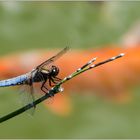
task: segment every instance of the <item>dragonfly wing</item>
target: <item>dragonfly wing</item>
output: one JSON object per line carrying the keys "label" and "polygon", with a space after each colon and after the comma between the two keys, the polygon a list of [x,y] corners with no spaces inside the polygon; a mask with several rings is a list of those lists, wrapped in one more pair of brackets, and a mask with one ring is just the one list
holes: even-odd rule
{"label": "dragonfly wing", "polygon": [[[30,89],[30,93],[32,100],[32,104],[35,100],[34,92],[33,81],[32,75],[31,73],[31,78]],[[35,107],[35,106],[34,105],[34,107]]]}
{"label": "dragonfly wing", "polygon": [[44,67],[44,66],[49,64],[55,61],[59,58],[69,50],[69,47],[65,47],[64,49],[49,59],[45,61],[36,67],[36,69],[38,69]]}
{"label": "dragonfly wing", "polygon": [[[20,97],[21,105],[24,106],[30,103],[34,103],[32,102],[36,99],[35,98],[33,94],[31,94],[31,86],[27,85],[24,85],[20,87],[20,91],[19,94],[20,92]],[[33,115],[35,108],[36,107],[34,107],[30,109],[26,112],[29,113],[31,115]]]}
{"label": "dragonfly wing", "polygon": [[[23,106],[28,105],[26,104],[33,103],[35,101],[34,90],[32,77],[32,73],[29,79],[30,81],[31,79],[31,81],[30,85],[22,85],[20,89],[20,95],[22,103]],[[27,112],[32,115],[34,114],[35,106],[28,111]]]}

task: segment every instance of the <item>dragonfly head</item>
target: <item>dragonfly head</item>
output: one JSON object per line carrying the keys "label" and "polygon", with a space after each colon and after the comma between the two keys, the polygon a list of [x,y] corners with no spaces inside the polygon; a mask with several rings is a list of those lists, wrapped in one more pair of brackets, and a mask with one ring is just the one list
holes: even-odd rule
{"label": "dragonfly head", "polygon": [[59,72],[59,68],[55,66],[52,66],[51,68],[50,75],[53,77],[57,76]]}

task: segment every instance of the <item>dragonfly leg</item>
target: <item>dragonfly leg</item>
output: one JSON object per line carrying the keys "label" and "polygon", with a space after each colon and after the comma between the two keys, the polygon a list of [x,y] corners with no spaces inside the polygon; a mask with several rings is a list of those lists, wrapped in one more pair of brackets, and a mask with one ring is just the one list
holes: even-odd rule
{"label": "dragonfly leg", "polygon": [[41,89],[46,95],[47,93],[42,87]]}
{"label": "dragonfly leg", "polygon": [[[42,84],[41,89],[45,94],[48,94],[51,96],[49,97],[55,96],[53,94],[49,94],[50,93],[48,92],[49,90],[45,85],[46,81],[45,80]],[[45,89],[45,90],[44,91],[44,89]]]}
{"label": "dragonfly leg", "polygon": [[46,81],[45,80],[42,84],[41,89],[44,93],[49,93],[45,91],[44,88],[48,91],[48,88],[46,87],[45,86]]}
{"label": "dragonfly leg", "polygon": [[52,87],[56,85],[52,85],[51,79],[49,79],[49,85]]}
{"label": "dragonfly leg", "polygon": [[55,77],[55,81],[60,81],[63,80],[57,77]]}
{"label": "dragonfly leg", "polygon": [[[49,85],[52,87],[56,86],[54,85],[58,83],[59,82],[54,80],[56,79],[51,79],[53,78],[49,79]],[[52,84],[53,83],[55,84]]]}
{"label": "dragonfly leg", "polygon": [[59,82],[55,79],[51,78],[51,81],[55,84],[57,84]]}

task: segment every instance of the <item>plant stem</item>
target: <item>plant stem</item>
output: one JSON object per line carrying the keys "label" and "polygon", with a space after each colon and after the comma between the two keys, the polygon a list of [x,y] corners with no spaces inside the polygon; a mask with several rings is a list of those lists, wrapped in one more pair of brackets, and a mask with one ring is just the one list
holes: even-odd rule
{"label": "plant stem", "polygon": [[23,107],[11,113],[0,118],[0,123],[5,122],[5,121],[10,119],[18,115],[19,115],[27,110],[28,110],[33,107],[45,100],[53,96],[59,92],[63,91],[62,90],[61,85],[71,79],[86,71],[94,68],[104,64],[110,62],[119,58],[123,56],[124,56],[123,52],[122,54],[120,54],[114,57],[108,59],[104,61],[100,62],[96,64],[94,64],[90,66],[89,65],[93,63],[96,59],[97,58],[92,59],[74,72],[68,76],[66,77],[57,84],[51,89],[48,92],[48,93],[38,99],[31,103],[30,103]]}

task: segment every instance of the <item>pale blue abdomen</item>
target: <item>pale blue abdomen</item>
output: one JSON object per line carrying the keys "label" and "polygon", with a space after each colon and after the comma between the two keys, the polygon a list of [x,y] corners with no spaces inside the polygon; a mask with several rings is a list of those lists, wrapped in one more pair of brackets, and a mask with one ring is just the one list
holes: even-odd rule
{"label": "pale blue abdomen", "polygon": [[20,85],[24,83],[24,80],[25,82],[28,78],[27,74],[26,74],[24,75],[23,75],[13,78],[5,80],[1,80],[0,83],[0,87],[4,87],[11,86]]}

